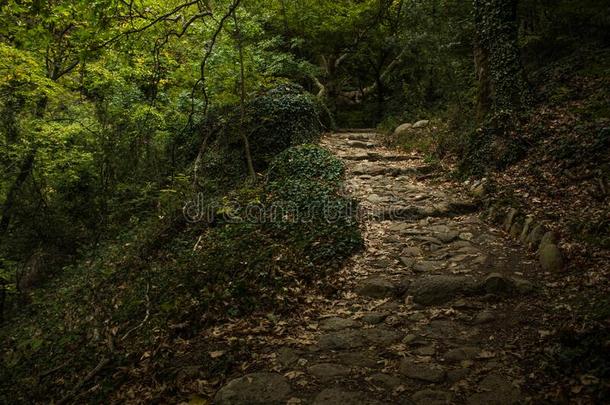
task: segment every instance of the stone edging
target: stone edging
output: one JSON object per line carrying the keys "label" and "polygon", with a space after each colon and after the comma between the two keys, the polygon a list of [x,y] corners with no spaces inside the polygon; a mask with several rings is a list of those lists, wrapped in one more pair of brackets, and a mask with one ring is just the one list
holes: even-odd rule
{"label": "stone edging", "polygon": [[483,181],[475,181],[469,188],[470,194],[483,201],[484,210],[481,214],[481,218],[487,222],[498,226],[508,234],[513,239],[518,241],[530,250],[534,251],[543,270],[556,272],[564,269],[565,263],[564,257],[559,245],[559,240],[557,234],[550,230],[549,221],[539,220],[515,207],[494,200],[486,192],[485,178]]}

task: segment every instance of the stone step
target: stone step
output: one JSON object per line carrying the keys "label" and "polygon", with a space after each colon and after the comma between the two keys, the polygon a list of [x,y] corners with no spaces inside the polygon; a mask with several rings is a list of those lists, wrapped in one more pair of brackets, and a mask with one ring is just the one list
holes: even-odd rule
{"label": "stone step", "polygon": [[395,177],[403,175],[415,176],[427,174],[435,170],[434,166],[401,167],[390,167],[378,165],[357,165],[350,169],[351,174],[358,176],[363,175],[380,176],[378,175],[393,176]]}
{"label": "stone step", "polygon": [[385,155],[380,153],[372,152],[367,153],[363,153],[344,155],[338,155],[342,159],[352,161],[365,161],[365,160],[373,162],[398,162],[416,160],[422,159],[418,156],[404,155],[393,154]]}

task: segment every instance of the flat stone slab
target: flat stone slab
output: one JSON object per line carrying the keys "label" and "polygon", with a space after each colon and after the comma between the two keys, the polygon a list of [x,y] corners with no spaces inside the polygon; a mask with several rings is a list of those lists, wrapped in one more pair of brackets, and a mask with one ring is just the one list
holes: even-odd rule
{"label": "flat stone slab", "polygon": [[291,391],[291,389],[285,378],[278,374],[274,373],[253,373],[233,380],[219,390],[214,399],[214,403],[218,405],[239,405],[266,404],[275,405],[284,404]]}
{"label": "flat stone slab", "polygon": [[416,279],[409,287],[409,294],[413,296],[414,302],[424,305],[432,305],[444,303],[462,294],[466,294],[474,292],[477,286],[476,282],[468,277],[458,276],[432,275]]}
{"label": "flat stone slab", "polygon": [[439,383],[445,380],[446,376],[446,373],[444,369],[438,365],[422,363],[416,363],[411,360],[405,359],[400,362],[400,373],[412,379],[433,383]]}
{"label": "flat stone slab", "polygon": [[459,362],[465,360],[472,360],[477,358],[481,352],[481,349],[477,347],[461,347],[459,348],[451,349],[445,353],[444,357],[446,361],[453,362]]}
{"label": "flat stone slab", "polygon": [[328,363],[322,363],[310,366],[307,370],[309,374],[321,380],[330,380],[341,376],[345,376],[350,374],[350,369],[344,366]]}
{"label": "flat stone slab", "polygon": [[396,287],[393,282],[385,278],[379,277],[374,277],[366,280],[358,287],[356,291],[359,295],[377,299],[393,297],[396,292]]}
{"label": "flat stone slab", "polygon": [[346,391],[336,388],[330,388],[324,390],[317,395],[314,400],[313,405],[382,405],[383,403],[373,398],[368,397],[365,393],[360,392]]}
{"label": "flat stone slab", "polygon": [[520,389],[512,385],[506,378],[506,377],[499,374],[490,374],[481,381],[478,386],[482,391],[469,397],[467,403],[470,405],[510,405],[523,403],[523,398],[522,400]]}
{"label": "flat stone slab", "polygon": [[357,348],[363,346],[366,341],[363,335],[359,331],[353,330],[344,330],[342,331],[334,332],[321,336],[318,343],[319,348],[323,350],[341,350]]}
{"label": "flat stone slab", "polygon": [[451,395],[447,392],[436,390],[423,390],[415,393],[411,398],[416,405],[446,405],[451,403]]}
{"label": "flat stone slab", "polygon": [[328,318],[322,320],[319,324],[319,328],[324,331],[337,331],[350,328],[358,327],[359,323],[352,319],[336,317]]}

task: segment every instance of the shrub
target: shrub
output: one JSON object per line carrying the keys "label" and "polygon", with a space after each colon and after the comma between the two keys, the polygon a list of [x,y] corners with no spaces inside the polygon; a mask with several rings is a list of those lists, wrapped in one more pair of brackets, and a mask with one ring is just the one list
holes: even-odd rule
{"label": "shrub", "polygon": [[314,142],[319,138],[322,130],[322,124],[320,118],[321,109],[312,96],[308,94],[298,85],[280,85],[253,100],[247,107],[248,113],[247,133],[249,137],[253,159],[257,169],[264,169],[276,155],[291,146]]}

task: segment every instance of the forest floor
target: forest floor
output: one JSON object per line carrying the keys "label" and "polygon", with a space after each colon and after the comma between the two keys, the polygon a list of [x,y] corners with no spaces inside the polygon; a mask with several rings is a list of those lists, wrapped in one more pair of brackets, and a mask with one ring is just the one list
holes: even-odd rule
{"label": "forest floor", "polygon": [[[205,342],[218,350],[209,354],[214,358],[222,358],[225,349],[238,341],[248,347],[249,359],[243,362],[240,373],[225,381],[203,381],[198,388],[219,404],[274,403],[303,404],[460,403],[485,404],[539,403],[550,390],[539,388],[553,378],[540,364],[538,356],[556,327],[550,314],[561,312],[555,301],[553,275],[541,271],[536,260],[499,230],[488,225],[479,218],[478,207],[452,183],[445,180],[421,155],[397,152],[380,146],[378,134],[363,132],[328,134],[321,143],[344,160],[348,166],[347,191],[360,201],[360,212],[366,245],[364,250],[352,258],[338,275],[319,281],[321,294],[311,294],[305,306],[283,320],[258,317],[237,320],[206,332]],[[597,382],[576,377],[578,393],[586,394],[586,386]]]}

